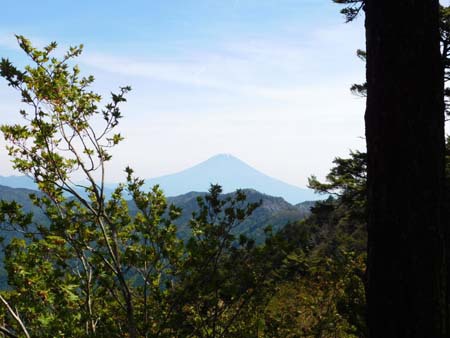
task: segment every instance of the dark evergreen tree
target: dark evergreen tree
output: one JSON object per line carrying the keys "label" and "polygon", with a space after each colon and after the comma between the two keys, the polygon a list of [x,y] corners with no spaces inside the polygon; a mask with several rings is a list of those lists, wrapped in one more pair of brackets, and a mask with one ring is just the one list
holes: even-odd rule
{"label": "dark evergreen tree", "polygon": [[366,40],[367,54],[363,55],[367,60],[367,84],[351,88],[357,92],[367,94],[366,133],[368,152],[368,305],[369,333],[371,337],[439,337],[448,336],[448,293],[446,289],[448,272],[446,265],[450,257],[446,255],[448,244],[446,209],[444,194],[444,75],[448,69],[449,43],[448,9],[440,7],[438,1],[428,0],[416,1],[334,0],[348,5],[343,11],[348,21],[353,20],[363,8],[366,13]]}
{"label": "dark evergreen tree", "polygon": [[366,23],[367,79],[366,135],[368,156],[368,324],[370,337],[448,337],[447,325],[445,248],[446,242],[443,215],[444,159],[444,137],[443,68],[440,50],[439,19],[439,2],[435,0],[412,1],[366,0],[365,5]]}

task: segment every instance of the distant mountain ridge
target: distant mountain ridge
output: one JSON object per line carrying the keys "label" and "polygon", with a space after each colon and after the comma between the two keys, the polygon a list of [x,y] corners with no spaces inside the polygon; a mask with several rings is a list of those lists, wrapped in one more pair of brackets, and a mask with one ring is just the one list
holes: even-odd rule
{"label": "distant mountain ridge", "polygon": [[[309,201],[301,203],[297,205],[292,205],[280,197],[269,196],[252,189],[243,189],[246,196],[246,203],[256,203],[261,201],[262,203],[246,220],[237,226],[234,232],[237,234],[244,234],[249,237],[260,243],[264,240],[265,236],[264,230],[267,226],[271,226],[274,232],[276,232],[290,222],[298,221],[307,217],[310,213],[310,208],[314,203]],[[194,211],[198,211],[197,198],[207,195],[206,193],[196,192],[190,192],[190,193],[168,198],[168,203],[176,205],[182,209],[182,214],[175,222],[179,227],[180,236],[184,238],[188,237],[188,229],[187,225]],[[222,198],[232,197],[236,192],[226,194],[222,194]]]}
{"label": "distant mountain ridge", "polygon": [[[281,197],[288,202],[292,204],[297,204],[302,202],[322,199],[323,197],[316,194],[310,189],[306,188],[301,188],[271,177],[257,170],[234,156],[227,154],[220,154],[209,158],[209,159],[194,166],[176,173],[162,176],[155,178],[150,178],[145,180],[147,189],[159,183],[166,196],[179,196],[194,191],[207,192],[211,184],[217,184],[221,185],[225,193],[230,193],[239,189],[252,189],[271,196]],[[16,188],[37,189],[36,185],[29,177],[23,176],[10,176],[4,177],[0,176],[0,185]],[[106,193],[108,196],[117,185],[116,183],[106,184]]]}
{"label": "distant mountain ridge", "polygon": [[[293,205],[287,202],[283,198],[266,195],[252,189],[243,190],[247,198],[245,203],[253,203],[261,201],[263,203],[245,221],[238,225],[234,232],[237,234],[244,234],[254,239],[258,242],[262,242],[265,236],[264,230],[267,226],[271,226],[275,232],[288,223],[297,221],[303,219],[309,215],[309,210],[314,202],[304,202],[298,205]],[[167,198],[168,204],[172,204],[182,209],[181,215],[174,223],[179,226],[179,236],[182,238],[189,238],[189,232],[188,224],[193,212],[198,211],[197,198],[207,195],[203,192],[189,192],[189,193],[173,197]],[[25,212],[33,212],[35,216],[36,221],[45,223],[46,219],[41,210],[33,206],[29,198],[30,194],[35,193],[40,194],[37,191],[23,188],[13,188],[0,185],[0,200],[15,201],[23,206]],[[134,204],[130,202],[130,213],[135,215],[136,211]],[[235,194],[235,192],[227,194],[223,194],[221,198],[226,198]],[[0,236],[5,235],[0,226]],[[13,234],[8,232],[7,237]]]}

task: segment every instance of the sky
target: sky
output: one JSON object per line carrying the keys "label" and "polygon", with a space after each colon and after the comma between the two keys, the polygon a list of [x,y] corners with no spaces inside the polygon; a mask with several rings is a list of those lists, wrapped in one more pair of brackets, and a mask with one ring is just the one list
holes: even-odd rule
{"label": "sky", "polygon": [[[114,152],[114,158],[108,169],[108,180],[112,182],[123,181],[125,166],[130,165],[140,177],[148,178],[173,173],[185,169],[220,153],[231,154],[268,175],[298,186],[305,186],[311,174],[324,178],[336,156],[347,156],[350,149],[364,150],[364,100],[351,94],[348,88],[354,83],[364,82],[364,64],[356,56],[356,50],[364,47],[363,19],[346,25],[339,7],[330,0],[133,0],[126,1],[86,0],[71,1],[51,0],[35,1],[21,0],[4,3],[0,15],[0,55],[21,66],[27,63],[15,41],[14,34],[24,35],[39,47],[56,40],[62,51],[72,45],[84,44],[84,52],[77,61],[84,74],[93,74],[97,80],[93,88],[106,97],[120,86],[129,85],[133,88],[122,110],[124,116],[118,128],[125,140]],[[20,98],[0,79],[0,122],[17,122]],[[0,175],[14,174],[4,149],[4,141],[0,138]]]}

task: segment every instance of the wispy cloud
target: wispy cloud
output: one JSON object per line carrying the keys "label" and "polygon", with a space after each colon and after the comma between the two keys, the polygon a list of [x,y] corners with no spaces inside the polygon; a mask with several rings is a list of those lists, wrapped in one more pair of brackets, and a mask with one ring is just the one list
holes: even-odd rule
{"label": "wispy cloud", "polygon": [[[103,53],[86,49],[79,62],[98,70],[129,79],[145,79],[151,81],[213,90],[249,96],[261,97],[277,100],[297,99],[306,87],[338,81],[342,81],[342,77],[354,78],[355,72],[351,66],[348,74],[340,69],[339,63],[346,61],[346,65],[351,64],[353,56],[345,46],[352,45],[355,49],[362,46],[363,38],[360,29],[346,25],[310,31],[305,38],[297,41],[292,36],[264,38],[260,36],[245,40],[237,38],[221,42],[214,46],[191,50],[188,44],[179,49],[177,56],[159,55],[152,55],[151,51],[131,52],[126,57]],[[13,35],[0,31],[0,48],[17,51],[18,47]],[[32,41],[38,46],[45,46],[45,39],[33,37]],[[63,45],[59,49],[59,54],[68,47]]]}
{"label": "wispy cloud", "polygon": [[[181,51],[178,56],[163,60],[155,56],[141,57],[121,57],[88,51],[80,60],[85,64],[100,70],[126,77],[147,79],[153,81],[160,81],[189,86],[200,87],[250,96],[263,97],[279,100],[283,100],[298,97],[299,93],[304,91],[304,87],[320,83],[332,82],[338,77],[342,81],[342,75],[350,77],[355,75],[353,71],[346,72],[339,69],[339,64],[345,58],[353,58],[353,54],[348,54],[348,49],[341,48],[345,44],[351,44],[356,46],[361,38],[357,33],[346,27],[332,28],[311,33],[309,40],[295,43],[290,39],[274,41],[259,38],[247,41],[236,41],[226,42],[212,50],[205,49],[195,52]],[[353,36],[349,37],[349,31]]]}

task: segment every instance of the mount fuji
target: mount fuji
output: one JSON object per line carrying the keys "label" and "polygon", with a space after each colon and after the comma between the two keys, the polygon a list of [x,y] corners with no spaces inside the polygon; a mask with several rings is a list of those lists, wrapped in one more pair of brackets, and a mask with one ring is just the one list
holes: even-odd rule
{"label": "mount fuji", "polygon": [[255,169],[241,160],[229,154],[220,154],[209,158],[209,159],[183,171],[176,173],[155,178],[145,180],[147,187],[159,184],[167,196],[175,196],[187,193],[193,191],[204,192],[208,190],[211,184],[217,184],[221,185],[225,193],[233,192],[237,189],[253,189],[265,194],[273,196],[281,197],[290,203],[295,204],[305,201],[317,200],[324,197],[315,194],[311,189],[301,188],[271,177]]}

